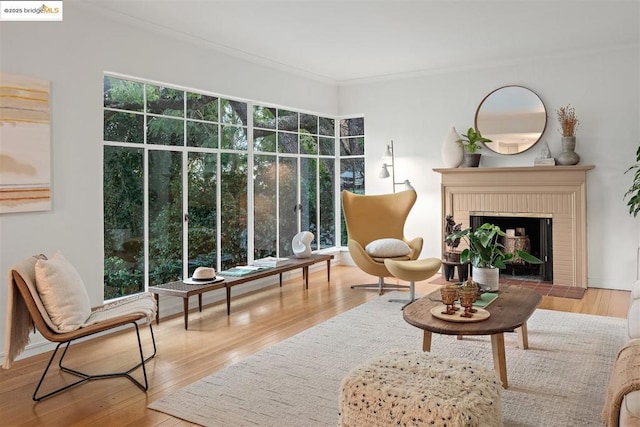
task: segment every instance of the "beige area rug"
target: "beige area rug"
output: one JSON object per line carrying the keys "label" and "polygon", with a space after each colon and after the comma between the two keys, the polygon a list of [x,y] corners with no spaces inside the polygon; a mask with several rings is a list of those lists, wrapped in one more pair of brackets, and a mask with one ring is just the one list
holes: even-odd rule
{"label": "beige area rug", "polygon": [[[403,322],[399,303],[388,303],[391,293],[364,304],[259,352],[240,362],[150,404],[149,408],[198,424],[210,426],[271,426],[286,427],[336,426],[338,419],[337,405],[341,379],[355,366],[375,355],[391,349],[421,349],[422,331]],[[505,333],[506,356],[510,389],[502,391],[505,426],[601,426],[600,412],[603,406],[612,365],[618,350],[625,342],[625,323],[624,319],[542,310],[537,310],[528,322],[530,350],[518,349],[516,333]],[[462,340],[433,334],[432,354],[443,357],[471,359],[493,368],[490,337],[468,337]]]}

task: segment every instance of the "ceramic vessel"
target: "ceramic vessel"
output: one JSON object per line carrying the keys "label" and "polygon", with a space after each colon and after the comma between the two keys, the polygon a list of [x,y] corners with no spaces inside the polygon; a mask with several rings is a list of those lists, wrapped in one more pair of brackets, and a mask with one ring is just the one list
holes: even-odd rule
{"label": "ceramic vessel", "polygon": [[576,137],[574,136],[572,137],[562,137],[561,142],[562,147],[562,151],[560,155],[556,158],[556,163],[560,165],[577,165],[580,161],[580,157],[575,151],[576,141]]}
{"label": "ceramic vessel", "polygon": [[473,281],[475,281],[482,290],[487,291],[499,291],[499,269],[494,267],[490,268],[482,268],[472,267],[472,273]]}
{"label": "ceramic vessel", "polygon": [[441,150],[441,154],[443,163],[446,168],[457,168],[462,163],[463,157],[463,150],[457,141],[461,138],[454,127],[452,127],[443,142]]}
{"label": "ceramic vessel", "polygon": [[479,153],[474,153],[472,154],[465,151],[464,150],[464,155],[462,165],[462,167],[479,167],[480,160],[481,158],[481,154]]}

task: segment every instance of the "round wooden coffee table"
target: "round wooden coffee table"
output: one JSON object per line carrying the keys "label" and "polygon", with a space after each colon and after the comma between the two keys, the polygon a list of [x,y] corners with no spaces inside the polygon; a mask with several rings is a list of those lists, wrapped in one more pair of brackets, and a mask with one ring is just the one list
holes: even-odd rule
{"label": "round wooden coffee table", "polygon": [[490,335],[491,337],[494,367],[502,382],[503,388],[508,388],[504,338],[504,332],[517,331],[521,349],[528,349],[526,322],[536,309],[542,298],[538,293],[529,289],[513,285],[501,285],[498,298],[485,308],[491,315],[484,320],[475,322],[456,322],[438,319],[431,314],[431,309],[440,305],[440,292],[436,291],[422,298],[407,306],[403,311],[403,317],[409,324],[424,330],[423,351],[430,351],[432,333],[448,335],[455,335],[459,337],[466,335]]}

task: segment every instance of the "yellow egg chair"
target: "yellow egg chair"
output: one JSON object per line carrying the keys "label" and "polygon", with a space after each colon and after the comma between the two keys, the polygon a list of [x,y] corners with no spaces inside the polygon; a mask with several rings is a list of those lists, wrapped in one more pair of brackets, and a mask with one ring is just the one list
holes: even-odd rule
{"label": "yellow egg chair", "polygon": [[[421,252],[423,244],[423,238],[419,237],[409,240],[404,237],[404,228],[407,217],[417,198],[416,190],[409,190],[396,193],[380,195],[360,195],[344,190],[342,194],[342,203],[348,236],[348,249],[354,263],[363,271],[378,278],[378,284],[354,285],[350,288],[377,289],[380,294],[389,289],[409,289],[410,286],[384,283],[384,278],[394,276],[385,265],[385,259],[391,259],[408,261],[417,259]],[[395,239],[403,241],[409,248],[409,253],[401,256],[375,256],[367,252],[367,246],[382,239]]]}

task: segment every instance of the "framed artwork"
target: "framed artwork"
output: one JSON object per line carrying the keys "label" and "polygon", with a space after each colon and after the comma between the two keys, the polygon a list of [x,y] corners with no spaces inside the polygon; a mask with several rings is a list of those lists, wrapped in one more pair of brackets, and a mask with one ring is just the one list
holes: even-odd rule
{"label": "framed artwork", "polygon": [[50,124],[50,86],[49,81],[0,72],[0,213],[43,211],[51,209],[51,147]]}

